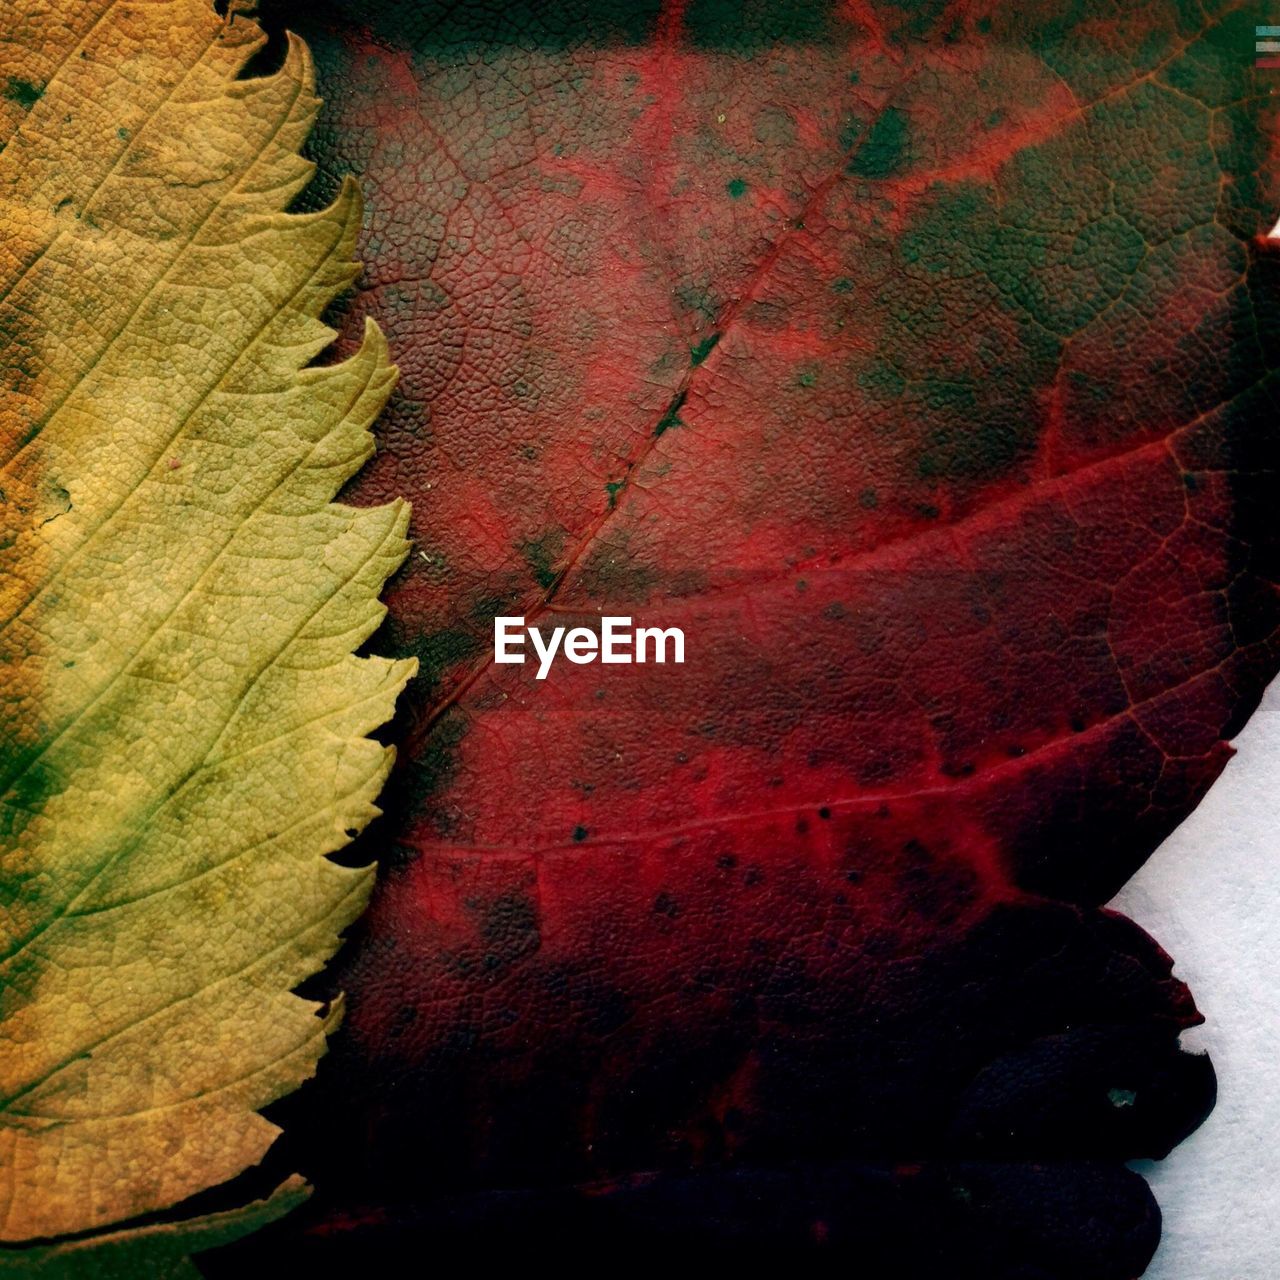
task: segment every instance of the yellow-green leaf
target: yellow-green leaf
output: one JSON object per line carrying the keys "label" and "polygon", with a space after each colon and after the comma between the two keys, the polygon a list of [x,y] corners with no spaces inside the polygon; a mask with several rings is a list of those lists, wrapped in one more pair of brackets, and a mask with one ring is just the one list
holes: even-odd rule
{"label": "yellow-green leaf", "polygon": [[0,1250],[0,1274],[24,1280],[198,1280],[200,1274],[188,1255],[225,1245],[264,1226],[286,1214],[305,1200],[309,1192],[303,1180],[295,1175],[265,1198],[230,1210],[201,1214],[177,1222],[157,1221],[138,1226],[29,1247]]}
{"label": "yellow-green leaf", "polygon": [[372,873],[327,859],[369,821],[392,754],[365,735],[387,719],[413,664],[351,656],[382,618],[378,590],[406,553],[404,503],[359,510],[330,501],[374,448],[368,429],[395,380],[380,334],[371,326],[358,353],[331,367],[309,363],[333,338],[320,312],[353,278],[359,195],[350,181],[330,209],[308,216],[283,213],[312,170],[297,154],[316,113],[309,54],[293,40],[278,74],[237,79],[262,37],[243,15],[220,19],[209,0],[54,0],[15,20],[0,41],[0,142],[0,792],[0,1240],[60,1237],[156,1211],[235,1175],[261,1158],[277,1132],[256,1111],[309,1076],[337,1015],[289,993],[324,962],[367,897]]}

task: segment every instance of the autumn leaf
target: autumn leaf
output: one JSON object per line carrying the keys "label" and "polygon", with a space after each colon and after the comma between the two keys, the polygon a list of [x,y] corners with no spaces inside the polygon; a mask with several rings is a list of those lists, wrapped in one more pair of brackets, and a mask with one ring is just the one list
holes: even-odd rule
{"label": "autumn leaf", "polygon": [[133,1226],[14,1249],[0,1249],[0,1272],[28,1280],[194,1280],[201,1275],[190,1256],[225,1245],[272,1222],[304,1203],[310,1190],[297,1176],[283,1183],[269,1197],[232,1209],[206,1213],[176,1221],[160,1219]]}
{"label": "autumn leaf", "polygon": [[[374,1265],[424,1237],[484,1249],[726,1242],[846,1247],[869,1272],[1124,1277],[1140,1272],[1158,1238],[1158,1212],[1128,1158],[1162,1155],[1211,1105],[1213,1070],[1176,1041],[1200,1016],[1167,955],[1103,904],[1209,787],[1277,662],[1276,255],[1261,242],[1279,207],[1272,80],[1252,66],[1253,12],[1234,3],[739,3],[442,5],[366,0],[266,8],[313,43],[328,104],[313,145],[323,173],[359,172],[369,201],[366,284],[349,317],[384,316],[404,373],[355,501],[416,494],[415,552],[389,594],[388,644],[427,670],[410,698],[388,817],[396,852],[341,975],[353,1014],[316,1091],[290,1105],[292,1142],[322,1198],[272,1231],[281,1255]],[[684,667],[495,666],[493,617],[595,625],[604,613],[686,631]],[[275,1257],[263,1237],[226,1266]]]}
{"label": "autumn leaf", "polygon": [[[368,427],[394,384],[383,340],[371,322],[349,360],[311,368],[333,335],[319,314],[356,276],[352,256],[362,208],[354,183],[316,214],[283,213],[312,171],[297,154],[316,113],[311,58],[295,39],[275,75],[237,79],[264,39],[242,14],[223,20],[206,0],[62,0],[13,17],[0,44],[0,83],[8,86],[0,169],[0,338],[5,384],[0,419],[4,533],[0,543],[4,891],[0,959],[0,1239],[51,1241],[160,1211],[259,1162],[278,1130],[256,1112],[309,1076],[340,1011],[290,994],[330,956],[368,895],[372,871],[326,859],[369,821],[393,753],[365,736],[388,717],[414,662],[352,656],[384,614],[376,593],[405,554],[406,504],[357,509],[329,501],[374,450]],[[299,1199],[296,1179],[263,1205],[91,1237],[105,1274],[160,1274],[160,1262],[272,1218]],[[4,1258],[44,1272],[83,1265],[84,1236]]]}

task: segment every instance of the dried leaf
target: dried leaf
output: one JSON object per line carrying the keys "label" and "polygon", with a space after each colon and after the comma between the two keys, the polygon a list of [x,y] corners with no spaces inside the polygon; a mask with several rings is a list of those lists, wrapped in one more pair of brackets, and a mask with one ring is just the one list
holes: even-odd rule
{"label": "dried leaf", "polygon": [[338,1015],[289,993],[329,956],[368,895],[372,872],[326,859],[369,821],[393,753],[365,736],[388,717],[414,663],[351,656],[384,614],[376,593],[406,552],[404,502],[359,510],[329,501],[374,449],[368,428],[395,382],[382,338],[371,323],[353,357],[330,367],[307,367],[333,336],[319,314],[355,276],[352,252],[362,206],[351,182],[327,210],[303,216],[283,213],[312,170],[297,154],[317,112],[308,52],[294,39],[276,75],[236,79],[263,39],[243,16],[219,19],[208,0],[133,3],[65,0],[17,21],[0,53],[0,82],[13,86],[0,164],[0,458],[4,499],[0,560],[4,897],[0,917],[0,1239],[16,1241],[84,1231],[160,1209],[235,1175],[261,1158],[277,1131],[256,1111],[309,1076]]}

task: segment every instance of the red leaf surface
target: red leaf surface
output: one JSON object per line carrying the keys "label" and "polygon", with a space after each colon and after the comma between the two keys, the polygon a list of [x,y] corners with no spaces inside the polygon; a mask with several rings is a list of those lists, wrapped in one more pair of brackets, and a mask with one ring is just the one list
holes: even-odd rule
{"label": "red leaf surface", "polygon": [[[390,592],[384,650],[418,655],[427,673],[409,693],[376,900],[335,981],[350,994],[347,1028],[292,1125],[325,1133],[306,1160],[321,1189],[314,1213],[277,1229],[276,1242],[370,1256],[429,1238],[531,1249],[561,1230],[620,1249],[663,1243],[827,1247],[901,1275],[1136,1276],[1159,1235],[1156,1209],[1124,1159],[1164,1154],[1211,1105],[1212,1068],[1176,1047],[1199,1014],[1156,944],[1101,905],[1201,798],[1277,664],[1277,267],[1263,236],[1279,208],[1270,73],[1252,67],[1252,12],[1233,5],[877,2],[451,6],[368,0],[266,9],[313,42],[328,108],[314,151],[325,173],[357,172],[367,196],[366,273],[348,328],[372,312],[385,325],[403,380],[354,501],[413,498],[415,553]],[[491,622],[498,613],[563,626],[615,613],[686,632],[685,666],[494,666]]]}

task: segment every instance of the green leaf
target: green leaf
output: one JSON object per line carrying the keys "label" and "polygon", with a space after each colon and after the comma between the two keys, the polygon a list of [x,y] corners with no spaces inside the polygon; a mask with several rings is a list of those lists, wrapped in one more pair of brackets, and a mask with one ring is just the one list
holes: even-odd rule
{"label": "green leaf", "polygon": [[373,872],[327,859],[369,821],[393,753],[365,736],[387,719],[415,664],[352,656],[384,615],[376,594],[405,554],[406,504],[357,509],[330,501],[374,449],[368,429],[395,381],[382,338],[372,325],[350,360],[317,368],[309,363],[333,338],[320,313],[357,272],[351,256],[362,210],[354,183],[318,215],[283,213],[312,172],[297,154],[317,112],[308,52],[294,39],[277,74],[237,79],[263,38],[242,14],[220,19],[208,0],[62,0],[17,21],[0,48],[0,83],[28,85],[0,119],[0,492],[0,874],[0,1240],[56,1239],[163,1209],[258,1162],[277,1133],[256,1111],[309,1077],[338,1015],[290,993],[330,955],[367,898]]}
{"label": "green leaf", "polygon": [[179,1222],[157,1222],[132,1228],[95,1234],[90,1237],[22,1249],[0,1250],[0,1273],[30,1280],[79,1280],[82,1276],[98,1280],[189,1280],[200,1275],[188,1255],[225,1245],[276,1220],[305,1201],[309,1192],[303,1180],[295,1176],[278,1187],[268,1198],[231,1210],[201,1215]]}

